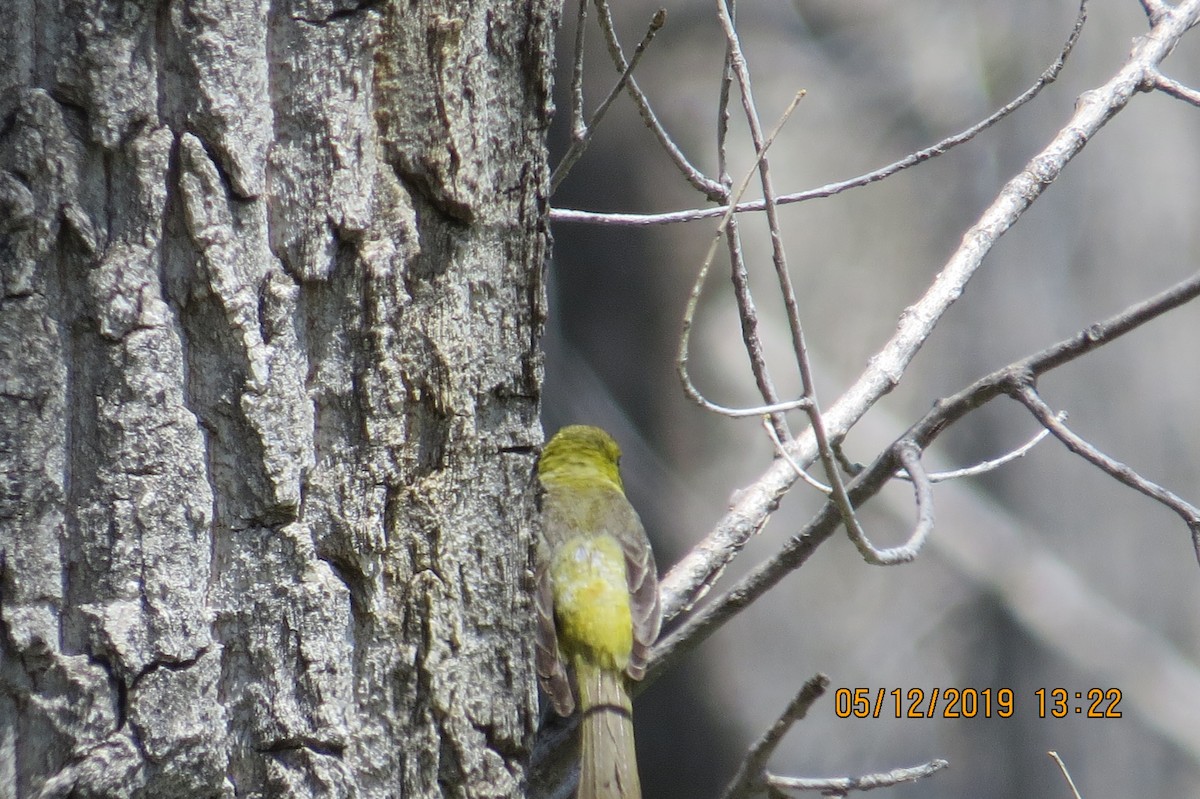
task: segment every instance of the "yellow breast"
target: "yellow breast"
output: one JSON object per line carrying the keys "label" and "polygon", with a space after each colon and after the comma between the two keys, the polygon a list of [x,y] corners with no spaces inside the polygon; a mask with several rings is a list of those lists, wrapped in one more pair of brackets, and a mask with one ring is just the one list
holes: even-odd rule
{"label": "yellow breast", "polygon": [[608,535],[591,536],[581,535],[570,539],[557,547],[552,558],[550,573],[554,589],[555,617],[560,646],[568,656],[582,657],[603,668],[622,670],[627,666],[632,648],[632,623],[624,554],[618,542]]}

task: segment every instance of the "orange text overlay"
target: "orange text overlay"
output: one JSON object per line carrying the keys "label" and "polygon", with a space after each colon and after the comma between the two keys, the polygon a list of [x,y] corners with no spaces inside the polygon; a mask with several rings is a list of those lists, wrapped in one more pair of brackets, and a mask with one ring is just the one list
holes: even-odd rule
{"label": "orange text overlay", "polygon": [[1020,712],[1036,713],[1039,718],[1064,718],[1074,716],[1086,718],[1120,718],[1122,714],[1118,708],[1123,692],[1116,688],[1091,688],[1075,691],[1063,688],[1039,689],[1019,702],[1016,694],[1011,688],[945,688],[875,689],[842,687],[835,691],[835,714],[841,718],[1009,718]]}

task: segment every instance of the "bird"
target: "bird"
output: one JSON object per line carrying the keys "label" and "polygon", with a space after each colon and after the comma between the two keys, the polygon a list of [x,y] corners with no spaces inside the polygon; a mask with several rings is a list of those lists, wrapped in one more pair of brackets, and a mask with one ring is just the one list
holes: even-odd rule
{"label": "bird", "polygon": [[619,468],[620,450],[613,437],[598,427],[572,424],[559,430],[544,447],[536,467],[540,485],[541,538],[535,597],[537,620],[535,654],[539,681],[558,715],[570,716],[576,707],[576,692],[581,716],[580,772],[577,799],[641,799],[641,789],[635,751],[629,681],[643,678],[650,650],[661,629],[662,617],[655,558],[640,518],[625,494]]}

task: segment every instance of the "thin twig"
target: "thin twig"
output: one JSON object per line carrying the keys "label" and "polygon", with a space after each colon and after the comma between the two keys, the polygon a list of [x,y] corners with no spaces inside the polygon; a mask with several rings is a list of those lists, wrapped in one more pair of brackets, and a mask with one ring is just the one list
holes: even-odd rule
{"label": "thin twig", "polygon": [[[708,199],[715,200],[722,197],[725,190],[723,186],[707,177],[688,160],[661,124],[635,79],[631,78],[626,83],[627,89],[645,123],[652,131],[665,151],[688,181]],[[628,67],[615,28],[607,0],[595,0],[601,28],[604,34],[610,55],[618,72],[625,72]]]}
{"label": "thin twig", "polygon": [[[620,94],[653,38],[666,22],[666,10],[661,8],[654,15],[643,38],[636,48],[632,57],[617,82],[585,126],[574,128],[570,147],[553,171],[550,180],[552,195],[585,151],[598,125],[615,99]],[[581,0],[581,7],[586,7],[587,0]],[[576,65],[581,66],[581,58]]]}
{"label": "thin twig", "polygon": [[[780,404],[779,395],[769,372],[759,330],[757,309],[752,294],[740,234],[740,228],[736,215],[727,217],[725,236],[730,259],[731,275],[744,347],[750,362],[750,367],[761,397],[768,406]],[[777,439],[790,439],[791,435],[784,413],[773,413],[767,418]],[[722,173],[722,183],[726,179]]]}
{"label": "thin twig", "polygon": [[[767,143],[753,96],[752,84],[744,53],[726,0],[717,0],[718,18],[725,33],[730,63],[739,86],[744,112],[758,158],[756,162],[762,188],[772,248],[773,259],[790,322],[798,318],[795,295],[790,281],[777,213],[776,198],[768,160],[766,156]],[[794,346],[801,351],[804,345],[797,341],[798,331],[793,327]]]}
{"label": "thin twig", "polygon": [[1152,76],[1152,87],[1176,98],[1195,106],[1200,107],[1200,91],[1187,86],[1167,77],[1156,70]]}
{"label": "thin twig", "polygon": [[1082,799],[1081,795],[1076,787],[1070,774],[1065,764],[1056,751],[1049,751],[1047,754],[1054,759],[1067,782],[1075,799]]}
{"label": "thin twig", "polygon": [[917,522],[908,540],[902,545],[881,550],[875,547],[867,538],[855,514],[849,514],[853,524],[845,524],[850,538],[865,560],[873,565],[887,566],[910,562],[916,558],[933,528],[934,520],[931,482],[920,460],[920,449],[912,441],[902,441],[895,445],[897,458],[914,486]]}
{"label": "thin twig", "polygon": [[[741,418],[763,414],[770,414],[806,407],[809,401],[806,397],[795,400],[747,409],[733,409],[711,402],[697,389],[690,377],[687,366],[689,357],[690,337],[703,287],[715,257],[716,249],[732,215],[729,211],[719,223],[688,297],[682,322],[679,351],[676,361],[676,370],[685,392],[690,399],[706,409],[731,418]],[[764,146],[757,154],[755,163],[743,179],[734,195],[734,200],[745,192],[759,161],[766,153],[804,95],[803,91],[797,93],[780,118],[777,124],[765,141]]]}
{"label": "thin twig", "polygon": [[[768,145],[754,99],[750,74],[727,0],[717,0],[718,17],[726,37],[729,60],[738,83],[745,115],[758,158],[757,162],[772,247],[772,257],[791,329],[794,349],[801,366],[807,363],[794,290],[790,279],[777,212],[776,197],[766,152]],[[812,397],[811,387],[806,379],[805,394]]]}
{"label": "thin twig", "polygon": [[805,716],[812,704],[823,695],[830,681],[826,675],[818,674],[808,680],[771,727],[748,749],[737,771],[723,793],[721,799],[741,799],[760,791],[764,785],[767,763],[782,740],[794,724]]}
{"label": "thin twig", "polygon": [[[745,116],[756,152],[760,153],[758,167],[772,251],[772,260],[785,309],[794,354],[802,385],[802,397],[808,400],[804,409],[809,419],[832,492],[832,496],[846,515],[846,523],[849,528],[857,524],[853,517],[853,510],[846,496],[823,423],[799,313],[798,304],[787,262],[769,162],[765,156],[766,144],[754,97],[749,69],[727,0],[717,0],[718,19],[726,36],[728,59],[737,81]],[[781,437],[786,434],[781,420],[774,420]]]}
{"label": "thin twig", "polygon": [[888,772],[851,777],[829,778],[810,778],[786,777],[767,774],[766,781],[768,785],[782,791],[815,791],[827,796],[845,796],[853,791],[865,791],[883,787],[891,787],[902,783],[911,782],[928,777],[950,766],[946,760],[936,759],[920,765],[904,768],[898,768]]}
{"label": "thin twig", "polygon": [[[726,242],[730,257],[731,275],[742,333],[743,343],[750,361],[750,367],[760,394],[767,405],[777,405],[780,401],[767,365],[759,331],[757,311],[750,286],[740,234],[740,228],[736,216],[729,216],[726,222]],[[730,114],[728,107],[733,76],[730,49],[727,44],[719,90],[716,140],[719,182],[726,187],[732,186],[732,179],[728,172],[727,139]],[[770,422],[778,439],[790,439],[791,435],[783,412],[770,415]],[[728,0],[729,15],[736,19],[736,0]],[[729,198],[728,194],[719,200],[724,204]]]}
{"label": "thin twig", "polygon": [[[929,481],[934,484],[964,478],[977,476],[997,469],[1013,461],[1023,457],[1051,433],[1048,429],[1043,428],[1028,441],[1019,447],[997,458],[983,461],[968,467],[957,469],[931,473],[928,476]],[[904,472],[898,472],[895,477],[902,480],[910,479]],[[1059,420],[1065,420],[1068,415],[1065,410],[1056,415]],[[851,474],[861,470],[861,464],[859,470],[852,470]]]}
{"label": "thin twig", "polygon": [[588,0],[579,0],[579,6],[577,15],[574,46],[571,88],[571,132],[572,140],[581,137],[586,131],[583,108],[584,101],[583,94],[583,69],[587,8]]}
{"label": "thin twig", "polygon": [[777,455],[785,459],[793,468],[800,479],[804,482],[827,496],[831,493],[832,489],[814,478],[792,458],[771,423],[771,418],[764,415],[762,424],[773,443]]}
{"label": "thin twig", "polygon": [[866,541],[842,482],[822,418],[802,328],[796,296],[787,263],[771,174],[765,153],[767,146],[753,94],[752,83],[746,59],[726,0],[716,0],[718,18],[726,38],[728,58],[739,87],[744,113],[758,157],[758,169],[772,250],[772,259],[785,308],[794,353],[803,389],[802,398],[808,400],[804,409],[809,418],[819,457],[822,462],[832,491],[831,497],[841,512],[846,526],[857,541]]}
{"label": "thin twig", "polygon": [[[1030,87],[1012,101],[983,120],[930,146],[912,153],[897,161],[858,176],[800,192],[785,194],[775,198],[778,206],[834,196],[848,190],[871,184],[938,156],[968,141],[1005,118],[1030,101],[1058,77],[1077,40],[1085,22],[1087,0],[1083,0],[1071,32],[1057,58]],[[722,216],[728,209],[726,205],[654,214],[606,213],[554,208],[549,211],[550,221],[627,226],[648,226],[698,221]],[[764,199],[734,204],[734,213],[761,212],[766,208]]]}
{"label": "thin twig", "polygon": [[1066,427],[1041,398],[1032,383],[1024,382],[1015,387],[1011,393],[1019,401],[1053,434],[1071,451],[1093,464],[1118,481],[1155,500],[1174,511],[1185,523],[1191,532],[1197,558],[1200,563],[1200,510],[1168,490],[1140,476],[1131,468],[1107,455]]}
{"label": "thin twig", "polygon": [[[1043,429],[1022,446],[996,459],[986,460],[972,466],[929,474],[930,483],[936,483],[980,475],[997,469],[1013,461],[1023,457],[1029,452],[1049,434],[1049,430]],[[1064,410],[1057,417],[1065,421],[1067,414]],[[904,476],[898,475],[903,480]]]}
{"label": "thin twig", "polygon": [[[722,71],[718,96],[716,137],[718,168],[718,178],[722,185],[727,187],[732,185],[732,180],[728,172],[727,153],[727,142],[730,116],[729,107],[730,94],[733,78],[732,66],[730,60],[730,54],[727,46]],[[736,0],[730,0],[730,13],[736,17]],[[727,195],[721,201],[728,201]]]}
{"label": "thin twig", "polygon": [[[1043,427],[1039,432],[1021,446],[997,458],[982,461],[971,466],[928,474],[929,482],[934,484],[959,479],[973,477],[993,471],[1013,461],[1023,457],[1050,434],[1049,430]],[[800,479],[819,491],[828,495],[831,491],[830,487],[815,479],[797,464],[785,448],[780,439],[774,435],[772,430],[768,429],[778,455],[788,461],[797,472]],[[834,447],[840,466],[852,477],[863,470],[863,465],[849,462],[839,448]],[[894,478],[902,480],[912,480],[902,469],[894,474]],[[1064,422],[1068,415],[1066,411],[1062,411],[1055,417]]]}
{"label": "thin twig", "polygon": [[842,469],[851,477],[856,476],[864,470],[865,466],[860,463],[851,461],[844,451],[842,443],[835,441],[833,445],[834,452]]}

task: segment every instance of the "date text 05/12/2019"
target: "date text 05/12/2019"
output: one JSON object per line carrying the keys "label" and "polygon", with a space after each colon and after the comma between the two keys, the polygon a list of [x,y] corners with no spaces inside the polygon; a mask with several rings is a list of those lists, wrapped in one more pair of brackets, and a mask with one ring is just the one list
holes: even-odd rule
{"label": "date text 05/12/2019", "polygon": [[[1020,710],[1015,692],[1009,688],[945,688],[875,689],[842,687],[835,691],[835,713],[840,718],[882,718],[887,717],[911,719],[1010,718]],[[1021,704],[1042,718],[1063,718],[1073,716],[1088,718],[1120,718],[1122,714],[1118,707],[1123,695],[1120,688],[1091,688],[1075,691],[1062,688],[1041,688],[1031,693],[1030,702]]]}

